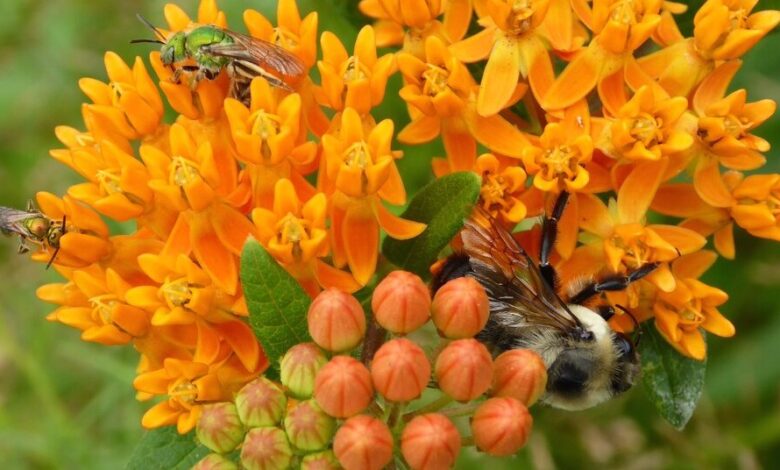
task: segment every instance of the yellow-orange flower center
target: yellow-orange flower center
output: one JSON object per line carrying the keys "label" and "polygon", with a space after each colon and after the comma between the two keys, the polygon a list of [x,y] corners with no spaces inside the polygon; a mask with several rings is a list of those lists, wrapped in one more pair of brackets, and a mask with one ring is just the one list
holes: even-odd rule
{"label": "yellow-orange flower center", "polygon": [[181,156],[173,156],[170,174],[170,183],[183,187],[186,186],[200,178],[200,174],[197,167],[193,162]]}
{"label": "yellow-orange flower center", "polygon": [[164,283],[161,288],[161,291],[164,297],[169,304],[178,307],[185,306],[192,299],[192,292],[191,287],[186,278],[181,278]]}
{"label": "yellow-orange flower center", "polygon": [[535,12],[532,0],[513,0],[511,7],[511,13],[508,15],[506,28],[509,33],[515,35],[521,35],[532,29],[533,23],[533,16]]}
{"label": "yellow-orange flower center", "polygon": [[180,378],[173,383],[169,388],[169,398],[176,401],[185,408],[189,409],[196,401],[198,393],[197,386],[185,378]]}
{"label": "yellow-orange flower center", "polygon": [[303,258],[303,253],[300,241],[311,239],[310,232],[310,222],[304,219],[297,218],[294,214],[288,213],[276,224],[277,235],[277,239],[280,244],[292,244],[292,253],[294,258],[299,261]]}
{"label": "yellow-orange flower center", "polygon": [[119,82],[111,82],[109,85],[111,92],[112,105],[116,107],[120,107],[120,101],[123,94],[125,94],[127,89],[134,89],[135,87],[131,85]]}
{"label": "yellow-orange flower center", "polygon": [[627,25],[633,25],[641,21],[641,17],[644,13],[643,2],[637,2],[633,0],[622,0],[614,3],[610,8],[610,19],[619,23]]}
{"label": "yellow-orange flower center", "polygon": [[105,294],[90,298],[89,301],[93,308],[93,314],[102,321],[103,324],[109,325],[113,323],[113,307],[118,303],[116,295],[111,294]]}
{"label": "yellow-orange flower center", "polygon": [[363,169],[371,166],[372,162],[370,151],[366,142],[364,140],[351,144],[344,153],[343,158],[344,163],[349,167]]}
{"label": "yellow-orange flower center", "polygon": [[424,84],[423,87],[423,93],[428,96],[434,96],[448,89],[448,82],[449,72],[445,69],[433,64],[427,63],[427,68],[423,73]]}
{"label": "yellow-orange flower center", "polygon": [[257,135],[261,140],[261,154],[264,160],[269,160],[272,156],[272,152],[267,140],[276,136],[279,132],[281,125],[281,118],[277,115],[271,114],[262,109],[254,112],[250,116],[250,121],[252,124],[251,130],[252,134]]}
{"label": "yellow-orange flower center", "polygon": [[351,56],[346,62],[342,64],[342,76],[345,82],[351,82],[351,81],[364,79],[370,76],[370,70],[366,64],[362,63],[357,56]]}
{"label": "yellow-orange flower center", "polygon": [[542,172],[547,180],[561,179],[569,179],[574,177],[578,170],[578,165],[581,155],[578,149],[565,145],[547,149],[542,155],[541,160]]}
{"label": "yellow-orange flower center", "polygon": [[96,177],[98,181],[100,186],[106,193],[111,194],[118,193],[122,191],[120,184],[120,178],[116,170],[100,170],[96,172]]}
{"label": "yellow-orange flower center", "polygon": [[483,200],[485,208],[489,210],[506,209],[509,204],[506,200],[506,194],[511,182],[502,176],[491,173],[487,173],[483,179],[483,182],[480,195]]}
{"label": "yellow-orange flower center", "polygon": [[274,28],[271,42],[289,50],[295,47],[299,44],[300,40],[297,34],[290,31],[285,28],[278,27]]}
{"label": "yellow-orange flower center", "polygon": [[609,243],[618,249],[624,252],[622,259],[623,264],[630,270],[637,269],[650,261],[653,255],[653,249],[646,244],[642,237],[634,237],[626,239],[616,233],[609,238]]}
{"label": "yellow-orange flower center", "polygon": [[646,113],[641,113],[639,117],[635,118],[631,126],[630,134],[635,138],[643,143],[647,147],[659,142],[663,140],[662,123],[661,119]]}

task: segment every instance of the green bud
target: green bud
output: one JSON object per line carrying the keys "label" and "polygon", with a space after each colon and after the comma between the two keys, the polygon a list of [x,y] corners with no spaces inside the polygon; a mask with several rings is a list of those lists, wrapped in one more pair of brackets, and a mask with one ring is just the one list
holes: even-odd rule
{"label": "green bud", "polygon": [[284,421],[285,430],[290,441],[296,448],[306,451],[315,451],[325,448],[330,441],[335,431],[335,420],[329,416],[318,406],[314,400],[308,400],[299,403],[289,411]]}
{"label": "green bud", "polygon": [[327,358],[320,348],[313,343],[301,343],[289,349],[280,361],[280,373],[282,383],[291,396],[300,399],[308,399],[313,395],[315,380],[317,373],[322,366],[327,363]]}
{"label": "green bud", "polygon": [[223,456],[219,454],[213,453],[205,457],[193,466],[191,470],[238,470],[237,464]]}
{"label": "green bud", "polygon": [[264,377],[259,377],[242,388],[235,397],[236,406],[242,423],[249,428],[257,427],[274,426],[280,423],[287,407],[287,399],[281,389]]}
{"label": "green bud", "polygon": [[301,470],[338,470],[342,468],[338,462],[333,451],[329,450],[309,455],[304,457],[301,463]]}
{"label": "green bud", "polygon": [[265,427],[250,430],[246,435],[241,449],[240,460],[243,468],[247,470],[269,470],[286,469],[290,467],[293,455],[290,445],[284,431],[278,428]]}
{"label": "green bud", "polygon": [[232,402],[222,402],[205,405],[196,427],[196,433],[198,438],[202,444],[211,450],[218,453],[225,453],[234,449],[241,441],[244,436],[244,428],[239,417],[236,407]]}

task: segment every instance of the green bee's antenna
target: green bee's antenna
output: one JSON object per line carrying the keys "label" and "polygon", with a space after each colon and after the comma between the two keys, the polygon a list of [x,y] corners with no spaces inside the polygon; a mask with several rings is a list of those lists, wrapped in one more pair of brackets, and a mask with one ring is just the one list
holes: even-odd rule
{"label": "green bee's antenna", "polygon": [[131,43],[136,43],[147,42],[163,44],[166,42],[166,38],[158,28],[156,27],[148,20],[140,14],[137,14],[136,17],[153,32],[157,38],[156,40],[143,39],[133,40],[132,39]]}

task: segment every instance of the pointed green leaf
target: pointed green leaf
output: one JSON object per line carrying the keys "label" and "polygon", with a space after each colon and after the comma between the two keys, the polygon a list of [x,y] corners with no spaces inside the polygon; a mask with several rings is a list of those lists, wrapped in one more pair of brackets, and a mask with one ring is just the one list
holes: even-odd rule
{"label": "pointed green leaf", "polygon": [[177,431],[175,426],[168,426],[147,432],[142,438],[134,450],[126,466],[126,470],[138,470],[175,469],[188,470],[210,452],[207,448],[196,443],[194,432],[181,436]]}
{"label": "pointed green leaf", "polygon": [[655,406],[663,417],[678,430],[682,430],[692,416],[703,388],[706,368],[706,361],[698,361],[683,356],[672,347],[661,335],[653,325],[645,330],[639,349],[642,361],[642,381],[645,389]]}
{"label": "pointed green leaf", "polygon": [[428,224],[426,230],[417,237],[407,240],[398,240],[386,238],[383,245],[383,253],[392,262],[402,268],[413,272],[423,277],[428,277],[430,266],[436,259],[440,252],[460,230],[479,197],[481,182],[479,176],[470,172],[462,172],[448,175],[427,185],[412,199],[407,210],[402,214],[403,218]]}
{"label": "pointed green leaf", "polygon": [[249,322],[273,366],[277,366],[278,361],[289,348],[298,343],[310,341],[306,318],[310,299],[296,280],[289,275],[263,247],[256,240],[248,240],[244,247],[241,260],[241,281],[249,312]]}

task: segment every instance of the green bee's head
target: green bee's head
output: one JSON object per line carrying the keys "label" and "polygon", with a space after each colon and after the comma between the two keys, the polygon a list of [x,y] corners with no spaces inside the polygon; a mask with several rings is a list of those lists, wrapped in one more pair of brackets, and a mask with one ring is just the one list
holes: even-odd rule
{"label": "green bee's head", "polygon": [[185,59],[186,57],[186,34],[183,32],[176,32],[161,48],[161,60],[164,65],[170,65]]}

